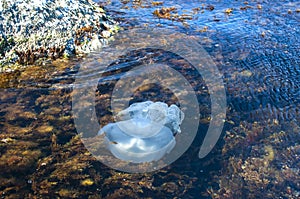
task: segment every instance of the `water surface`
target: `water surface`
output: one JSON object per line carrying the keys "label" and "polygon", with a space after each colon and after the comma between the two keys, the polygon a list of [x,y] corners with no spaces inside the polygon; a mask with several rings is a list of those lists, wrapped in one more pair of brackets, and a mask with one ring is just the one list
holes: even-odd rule
{"label": "water surface", "polygon": [[[104,74],[95,91],[96,118],[103,124],[113,121],[110,105],[110,97],[115,84],[124,73],[137,66],[151,62],[167,64],[184,75],[192,86],[197,96],[201,113],[198,133],[192,145],[182,157],[169,166],[161,170],[146,174],[130,174],[116,171],[105,166],[90,155],[77,135],[72,108],[73,85],[78,69],[91,60],[102,59],[96,55],[87,58],[68,61],[59,60],[42,66],[31,66],[16,72],[0,74],[0,169],[1,182],[0,191],[3,198],[30,198],[34,196],[44,198],[62,197],[81,198],[217,198],[296,198],[300,196],[300,144],[300,113],[300,56],[299,1],[293,1],[234,1],[225,3],[220,1],[164,1],[162,5],[153,5],[150,1],[114,2],[105,5],[111,15],[120,21],[120,26],[126,29],[157,27],[183,33],[197,38],[201,44],[211,57],[223,75],[228,107],[225,125],[220,139],[213,151],[205,159],[198,159],[198,152],[209,124],[211,111],[210,96],[203,78],[187,63],[174,53],[161,50],[139,49],[116,59],[106,72],[96,66],[87,74],[87,78],[99,77],[99,74]],[[170,104],[179,102],[171,91],[155,84],[150,84],[137,90],[131,98],[131,103],[148,100],[163,101]],[[173,6],[177,9],[173,13],[190,19],[180,20],[162,19],[153,14],[154,10]]]}

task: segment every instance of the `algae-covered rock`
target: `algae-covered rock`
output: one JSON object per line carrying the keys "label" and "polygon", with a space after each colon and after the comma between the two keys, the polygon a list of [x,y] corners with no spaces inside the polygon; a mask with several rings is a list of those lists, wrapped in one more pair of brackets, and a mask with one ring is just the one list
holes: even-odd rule
{"label": "algae-covered rock", "polygon": [[98,49],[107,42],[107,41],[118,29],[117,23],[107,15],[104,10],[95,3],[91,1],[83,0],[45,0],[41,1],[31,0],[26,1],[8,0],[2,0],[0,4],[0,71],[8,71],[14,68],[12,65],[21,64],[21,65],[34,63],[38,58],[57,58],[62,56],[66,58],[74,55],[85,54]]}

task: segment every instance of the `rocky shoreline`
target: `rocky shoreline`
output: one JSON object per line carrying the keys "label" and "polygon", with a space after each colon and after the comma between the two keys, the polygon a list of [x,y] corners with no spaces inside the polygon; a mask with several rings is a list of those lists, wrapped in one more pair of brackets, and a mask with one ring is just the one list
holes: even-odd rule
{"label": "rocky shoreline", "polygon": [[28,64],[33,64],[38,60],[53,59],[61,57],[67,58],[76,55],[83,55],[89,53],[98,49],[105,45],[112,35],[118,31],[118,23],[105,13],[105,11],[97,4],[90,0],[28,0],[24,1],[18,0],[3,0],[0,4],[0,72],[11,71]]}

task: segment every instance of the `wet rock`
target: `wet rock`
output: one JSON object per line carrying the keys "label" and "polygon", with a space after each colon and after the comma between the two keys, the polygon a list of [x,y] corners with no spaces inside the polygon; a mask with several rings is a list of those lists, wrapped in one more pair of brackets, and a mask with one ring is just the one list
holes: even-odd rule
{"label": "wet rock", "polygon": [[114,34],[118,29],[116,22],[104,13],[106,12],[92,1],[78,0],[50,0],[38,1],[32,0],[23,2],[12,0],[6,0],[0,2],[0,72],[12,69],[14,64],[33,64],[37,59],[47,57],[53,59],[63,56],[65,58],[80,54],[85,54],[95,50],[93,42],[91,42],[91,38],[98,38],[99,42],[98,47],[104,45],[106,40]]}

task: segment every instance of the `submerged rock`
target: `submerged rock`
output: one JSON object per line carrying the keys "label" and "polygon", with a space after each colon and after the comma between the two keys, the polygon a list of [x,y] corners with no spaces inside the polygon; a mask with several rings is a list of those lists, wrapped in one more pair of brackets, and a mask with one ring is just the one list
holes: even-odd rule
{"label": "submerged rock", "polygon": [[75,55],[88,53],[97,49],[104,45],[107,41],[118,29],[117,23],[112,19],[106,15],[104,10],[95,3],[88,0],[45,0],[41,1],[31,0],[27,1],[11,0],[4,0],[0,2],[0,72],[10,69],[10,65],[17,64],[30,64],[40,58],[57,58],[62,56],[67,57]]}

